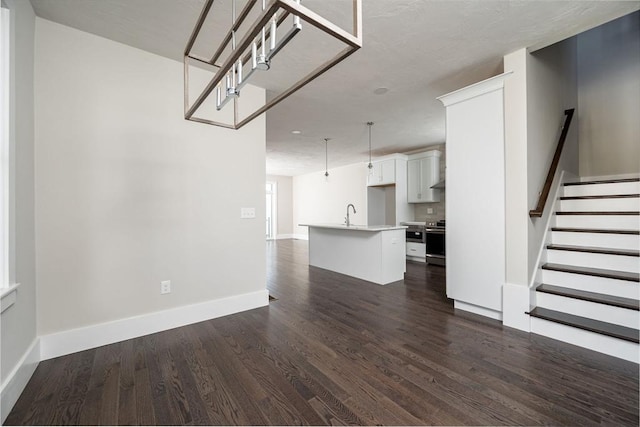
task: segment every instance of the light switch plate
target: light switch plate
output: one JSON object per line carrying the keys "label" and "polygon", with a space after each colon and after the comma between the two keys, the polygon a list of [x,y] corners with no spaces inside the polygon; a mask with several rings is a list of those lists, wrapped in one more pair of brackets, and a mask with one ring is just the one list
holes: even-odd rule
{"label": "light switch plate", "polygon": [[240,217],[242,219],[251,219],[256,217],[256,212],[255,208],[241,208]]}

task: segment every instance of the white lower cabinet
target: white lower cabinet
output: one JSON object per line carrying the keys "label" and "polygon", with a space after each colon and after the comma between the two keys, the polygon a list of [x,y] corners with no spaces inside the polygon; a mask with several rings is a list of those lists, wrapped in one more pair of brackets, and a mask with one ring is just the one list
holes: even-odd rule
{"label": "white lower cabinet", "polygon": [[422,243],[408,242],[406,244],[406,253],[407,257],[412,258],[419,258],[421,262],[426,262],[426,244]]}

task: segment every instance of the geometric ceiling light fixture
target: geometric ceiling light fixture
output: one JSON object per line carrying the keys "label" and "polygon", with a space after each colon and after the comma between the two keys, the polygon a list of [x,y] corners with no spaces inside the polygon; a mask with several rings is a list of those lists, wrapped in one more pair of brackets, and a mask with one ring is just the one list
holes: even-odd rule
{"label": "geometric ceiling light fixture", "polygon": [[[353,31],[349,32],[304,6],[297,0],[247,0],[240,11],[236,16],[236,0],[206,0],[201,13],[184,50],[184,97],[185,119],[198,122],[234,129],[238,129],[288,97],[348,57],[362,46],[362,0],[352,0]],[[256,72],[265,72],[267,77],[275,57],[302,29],[302,21],[330,36],[345,46],[341,51],[326,61],[319,64],[311,71],[298,80],[293,82],[263,105],[251,108],[251,112],[244,117],[239,116],[239,102],[241,90]],[[214,4],[232,1],[230,26],[221,29],[225,34],[210,57],[198,56],[191,51],[196,43],[211,45],[209,40],[199,41],[203,27]],[[192,64],[214,67],[216,72],[191,104],[190,99],[190,75],[189,68]],[[201,117],[195,115],[213,93],[216,111],[224,110],[227,105],[233,104],[233,112],[228,120],[222,121]],[[254,21],[246,28],[247,16],[258,14]],[[283,25],[290,20],[291,24],[282,30]],[[243,27],[242,35],[237,33]],[[217,24],[222,23],[218,17]]]}

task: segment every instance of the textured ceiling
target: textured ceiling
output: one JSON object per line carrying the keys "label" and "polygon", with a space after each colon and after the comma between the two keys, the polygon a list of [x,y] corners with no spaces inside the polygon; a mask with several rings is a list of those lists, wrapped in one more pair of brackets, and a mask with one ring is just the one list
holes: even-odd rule
{"label": "textured ceiling", "polygon": [[[324,138],[329,138],[329,168],[367,160],[368,153],[367,121],[373,121],[372,140],[374,155],[408,151],[444,142],[444,109],[435,97],[502,72],[502,56],[523,47],[534,49],[543,47],[639,9],[640,1],[440,0],[363,0],[363,48],[291,97],[267,112],[267,173],[295,175],[324,169]],[[203,0],[31,0],[38,16],[182,62],[182,52],[203,4]],[[273,69],[253,81],[268,89],[270,94],[281,87],[289,75],[297,75],[333,55],[335,47],[327,37],[305,25],[303,30],[275,60]],[[304,5],[349,30],[351,0],[303,0]],[[228,17],[230,0],[215,0],[216,16]],[[373,94],[378,87],[388,87],[388,92],[382,95]],[[294,135],[291,130],[300,130],[302,134]],[[239,9],[245,1],[238,0]]]}

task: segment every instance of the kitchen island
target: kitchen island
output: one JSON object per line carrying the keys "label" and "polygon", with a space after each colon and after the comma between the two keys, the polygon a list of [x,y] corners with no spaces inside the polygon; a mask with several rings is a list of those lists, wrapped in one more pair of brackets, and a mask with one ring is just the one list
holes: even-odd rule
{"label": "kitchen island", "polygon": [[384,285],[404,279],[404,274],[406,270],[406,255],[405,232],[406,226],[392,226],[388,225],[374,226],[331,224],[299,224],[309,227],[309,264],[318,267],[372,282],[377,284]]}

